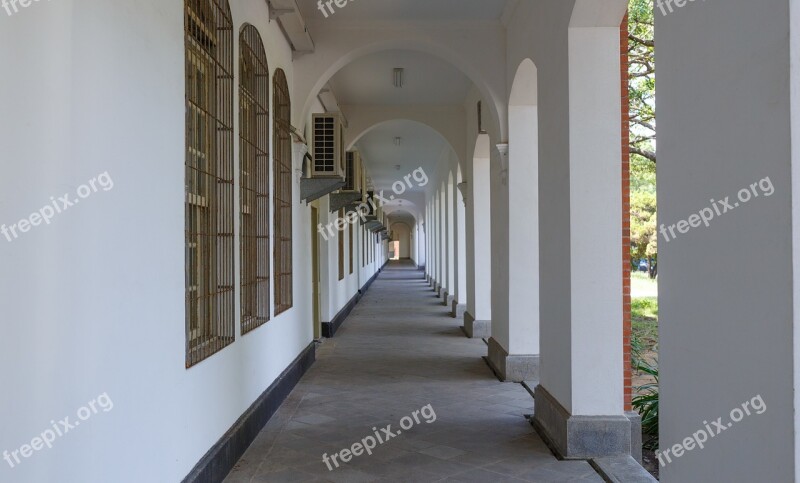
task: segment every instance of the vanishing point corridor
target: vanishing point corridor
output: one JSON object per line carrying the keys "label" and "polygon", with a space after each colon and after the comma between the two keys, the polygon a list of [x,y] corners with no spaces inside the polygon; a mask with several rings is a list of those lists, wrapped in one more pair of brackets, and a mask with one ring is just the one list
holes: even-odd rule
{"label": "vanishing point corridor", "polygon": [[[482,358],[487,348],[481,339],[468,339],[424,280],[424,275],[409,262],[390,262],[353,310],[338,333],[318,348],[316,361],[226,479],[226,483],[325,481],[353,483],[375,481],[430,482],[434,481],[495,482],[515,481],[552,482],[603,481],[586,461],[557,461],[525,417],[533,412],[533,398],[521,384],[499,382]],[[368,454],[364,453],[330,470],[323,461],[323,454],[334,455],[358,442],[391,424],[393,436]],[[436,420],[424,411],[408,432],[399,428],[399,420],[430,404]]]}

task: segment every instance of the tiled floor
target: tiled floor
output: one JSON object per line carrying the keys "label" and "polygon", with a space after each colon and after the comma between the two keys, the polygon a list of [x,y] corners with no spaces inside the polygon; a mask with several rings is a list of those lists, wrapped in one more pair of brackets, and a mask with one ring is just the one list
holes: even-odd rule
{"label": "tiled floor", "polygon": [[[499,383],[481,358],[486,352],[484,341],[467,339],[425,282],[422,273],[395,262],[382,273],[333,339],[326,340],[317,353],[318,359],[227,478],[226,483],[255,482],[360,482],[383,481],[406,482],[603,482],[588,464],[582,461],[557,461],[523,416],[533,411],[533,399],[520,384]],[[337,467],[330,459],[331,471],[323,460],[323,454],[333,455],[378,432],[390,424],[396,436],[376,446],[371,455],[362,454]],[[430,404],[435,415],[435,422],[429,410],[418,414],[419,424],[412,420],[413,427],[407,430],[400,429],[401,419]]]}

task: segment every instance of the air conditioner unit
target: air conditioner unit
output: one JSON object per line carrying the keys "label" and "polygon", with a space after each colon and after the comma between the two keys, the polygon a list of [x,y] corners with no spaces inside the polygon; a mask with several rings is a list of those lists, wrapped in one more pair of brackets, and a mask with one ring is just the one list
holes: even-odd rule
{"label": "air conditioner unit", "polygon": [[313,162],[311,168],[311,178],[345,178],[345,170],[344,129],[341,117],[338,113],[313,114]]}
{"label": "air conditioner unit", "polygon": [[345,184],[340,191],[360,192],[362,186],[361,182],[362,178],[361,170],[362,171],[360,155],[358,151],[347,151],[345,155]]}
{"label": "air conditioner unit", "polygon": [[367,205],[368,209],[367,216],[377,220],[376,206],[374,200],[375,195],[374,191],[367,191],[366,195],[364,200]]}

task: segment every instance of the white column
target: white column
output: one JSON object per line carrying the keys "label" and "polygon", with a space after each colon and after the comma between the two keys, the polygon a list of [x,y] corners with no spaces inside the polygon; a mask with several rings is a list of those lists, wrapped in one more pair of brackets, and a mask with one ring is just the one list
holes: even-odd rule
{"label": "white column", "polygon": [[446,195],[447,215],[447,230],[448,234],[447,249],[448,255],[447,290],[448,298],[445,302],[449,308],[455,297],[456,287],[456,257],[455,234],[455,213],[454,194],[455,188],[452,175],[452,172],[447,187]]}
{"label": "white column", "polygon": [[622,318],[622,272],[621,174],[619,64],[619,33],[609,29],[586,29],[570,28],[570,202],[571,366],[573,383],[570,408],[573,414],[590,415],[623,414]]}
{"label": "white column", "polygon": [[470,337],[489,337],[492,317],[491,296],[491,270],[492,260],[490,214],[490,157],[474,157],[472,168],[472,177],[468,182],[467,210],[469,214],[469,228],[471,228],[470,244],[472,253],[469,259],[469,265],[473,274],[467,298],[467,311],[464,316],[465,330]]}
{"label": "white column", "polygon": [[438,249],[440,256],[440,262],[439,266],[440,272],[439,284],[440,288],[438,295],[441,297],[445,292],[447,288],[447,251],[446,247],[447,239],[447,228],[446,230],[447,218],[446,207],[444,202],[445,194],[445,187],[443,184],[438,192],[437,201],[437,209],[440,222],[439,225],[439,240]]}
{"label": "white column", "polygon": [[430,242],[431,238],[429,234],[430,232],[431,222],[429,212],[429,206],[426,202],[424,209],[424,225],[423,227],[425,231],[425,271],[426,277],[429,281],[431,277],[431,257]]}
{"label": "white column", "polygon": [[[619,23],[624,13],[624,4],[620,4],[606,28],[571,26],[568,33],[569,101],[562,104],[569,112],[569,162],[567,171],[550,160],[540,174],[547,174],[540,186],[547,186],[548,205],[568,207],[568,216],[547,213],[548,230],[558,241],[547,240],[548,255],[543,257],[541,267],[542,296],[540,303],[542,316],[540,385],[536,388],[534,424],[554,442],[557,451],[566,457],[582,458],[631,452],[631,424],[624,413],[622,329],[622,231],[620,85]],[[575,8],[586,7],[583,23],[598,19],[591,3],[577,3]],[[600,434],[604,435],[602,445],[593,444]],[[569,263],[560,259],[566,251]]]}
{"label": "white column", "polygon": [[454,219],[456,227],[455,246],[455,267],[456,271],[455,282],[455,299],[451,308],[453,317],[458,318],[463,317],[463,312],[466,308],[467,297],[466,248],[465,205],[459,189],[457,185],[453,195],[453,203],[455,207],[455,214]]}
{"label": "white column", "polygon": [[508,381],[533,381],[539,379],[539,320],[538,161],[537,126],[534,109],[519,109],[516,113],[513,107],[510,111],[510,135],[515,144],[501,144],[497,146],[501,165],[499,193],[492,198],[497,200],[492,209],[493,251],[497,263],[492,269],[492,303],[494,310],[492,337],[489,342],[488,353],[489,361],[501,378]]}

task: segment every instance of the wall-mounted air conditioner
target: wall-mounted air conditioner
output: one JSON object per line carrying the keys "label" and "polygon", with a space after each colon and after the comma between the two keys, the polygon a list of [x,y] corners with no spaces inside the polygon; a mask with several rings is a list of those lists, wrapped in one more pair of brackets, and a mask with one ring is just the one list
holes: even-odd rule
{"label": "wall-mounted air conditioner", "polygon": [[341,117],[338,113],[313,114],[313,150],[311,172],[311,178],[345,178],[345,171],[344,129]]}
{"label": "wall-mounted air conditioner", "polygon": [[362,164],[360,155],[358,151],[347,151],[345,155],[345,184],[342,188],[341,191],[357,192],[361,192],[362,184]]}

